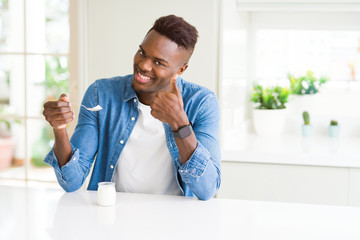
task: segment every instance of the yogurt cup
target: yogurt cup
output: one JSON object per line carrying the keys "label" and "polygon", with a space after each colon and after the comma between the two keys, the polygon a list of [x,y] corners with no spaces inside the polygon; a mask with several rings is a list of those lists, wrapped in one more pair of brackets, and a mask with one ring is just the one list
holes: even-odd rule
{"label": "yogurt cup", "polygon": [[116,194],[115,183],[113,182],[99,182],[98,185],[97,195],[98,203],[101,206],[111,206],[115,204],[116,200]]}

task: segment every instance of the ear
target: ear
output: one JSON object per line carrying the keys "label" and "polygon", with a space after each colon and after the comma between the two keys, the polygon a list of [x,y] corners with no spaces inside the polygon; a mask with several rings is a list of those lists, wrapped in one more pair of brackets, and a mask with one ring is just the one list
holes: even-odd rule
{"label": "ear", "polygon": [[188,68],[188,64],[186,63],[178,69],[177,74],[180,75]]}

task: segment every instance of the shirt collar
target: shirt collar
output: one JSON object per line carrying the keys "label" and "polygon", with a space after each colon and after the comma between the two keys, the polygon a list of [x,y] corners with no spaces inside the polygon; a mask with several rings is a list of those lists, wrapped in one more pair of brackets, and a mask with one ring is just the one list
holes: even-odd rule
{"label": "shirt collar", "polygon": [[181,93],[183,92],[183,79],[179,76],[177,79],[177,85]]}
{"label": "shirt collar", "polygon": [[123,95],[124,97],[123,102],[128,101],[132,99],[137,98],[137,96],[135,92],[132,87],[133,75],[132,73],[131,75],[127,75],[125,80],[126,82],[125,86],[123,90]]}

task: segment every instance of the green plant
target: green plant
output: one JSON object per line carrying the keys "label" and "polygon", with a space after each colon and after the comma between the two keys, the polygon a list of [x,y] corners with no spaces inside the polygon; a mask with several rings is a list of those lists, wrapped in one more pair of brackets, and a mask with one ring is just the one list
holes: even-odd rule
{"label": "green plant", "polygon": [[0,118],[0,137],[4,137],[8,136],[10,131],[11,125],[10,121],[6,120],[7,119]]}
{"label": "green plant", "polygon": [[[0,84],[2,92],[7,92],[7,94],[5,94],[1,93],[0,100],[0,104],[8,105],[9,103],[9,94],[8,96],[10,89],[10,71],[5,69],[0,69]],[[1,110],[0,108],[0,112],[1,114]]]}
{"label": "green plant", "polygon": [[286,108],[285,103],[287,103],[290,92],[290,90],[286,87],[277,86],[273,87],[267,87],[265,88],[259,84],[254,84],[251,95],[251,101],[258,105],[256,108],[259,109],[282,109]]}
{"label": "green plant", "polygon": [[60,57],[46,57],[45,62],[45,81],[36,84],[39,85],[44,85],[45,87],[45,94],[50,98],[52,98],[57,99],[60,95],[61,93],[65,93],[69,91],[69,70],[67,64],[63,63],[66,61],[61,61]]}
{"label": "green plant", "polygon": [[335,120],[331,120],[330,123],[331,126],[337,126],[338,124],[339,123]]}
{"label": "green plant", "polygon": [[310,117],[308,112],[306,111],[303,112],[304,125],[310,125]]}
{"label": "green plant", "polygon": [[19,123],[22,121],[18,120],[14,120],[5,118],[0,118],[0,137],[9,137],[11,136],[10,131],[11,133],[11,127],[13,123]]}
{"label": "green plant", "polygon": [[310,94],[314,94],[318,92],[320,88],[320,86],[328,81],[328,79],[326,76],[322,76],[318,78],[314,76],[313,72],[309,70],[306,74],[305,76],[301,76],[297,78],[293,75],[289,73],[288,78],[290,82],[291,93],[294,94],[301,95]]}
{"label": "green plant", "polygon": [[52,126],[51,128],[49,124],[43,127],[41,132],[42,132],[41,136],[32,144],[31,159],[33,166],[40,167],[44,167],[48,165],[46,164],[45,164],[43,160],[45,155],[50,151],[53,145]]}
{"label": "green plant", "polygon": [[10,135],[11,127],[13,123],[21,123],[21,121],[17,119],[15,119],[15,120],[9,117],[5,117],[10,115],[10,111],[5,107],[5,105],[0,104],[0,137],[9,137]]}
{"label": "green plant", "polygon": [[[67,93],[69,90],[69,70],[67,62],[68,61],[61,57],[45,57],[45,81],[38,83],[37,85],[45,86],[44,90],[48,100],[53,99],[57,99],[61,93]],[[42,130],[41,136],[33,143],[32,148],[32,164],[37,167],[43,166],[47,166],[43,161],[44,156],[49,152],[53,144],[54,140],[53,131],[51,126],[47,124]]]}
{"label": "green plant", "polygon": [[[11,123],[9,119],[3,117],[1,118],[0,116],[0,137],[8,137],[10,135]],[[4,106],[5,105],[0,105],[0,115],[6,115],[6,110]]]}

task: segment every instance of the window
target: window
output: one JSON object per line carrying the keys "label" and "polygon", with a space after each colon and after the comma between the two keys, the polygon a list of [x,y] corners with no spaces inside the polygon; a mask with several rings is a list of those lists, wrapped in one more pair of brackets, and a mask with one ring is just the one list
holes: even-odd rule
{"label": "window", "polygon": [[[43,103],[50,99],[57,99],[60,94],[69,90],[69,51],[70,39],[69,0],[0,0],[0,135],[0,179],[16,179],[27,180],[56,181],[55,176],[52,169],[43,163],[43,158],[53,145],[53,136],[52,129],[42,116]],[[9,167],[5,159],[11,157],[11,149],[14,148],[14,155]]]}
{"label": "window", "polygon": [[297,75],[302,75],[309,70],[314,70],[319,74],[328,76],[331,81],[360,81],[360,72],[354,70],[360,69],[360,31],[336,30],[299,30],[277,29],[260,29],[256,31],[256,78],[287,79],[287,72]]}
{"label": "window", "polygon": [[318,130],[317,135],[325,135],[329,119],[335,118],[342,122],[342,133],[344,137],[354,137],[360,135],[360,113],[355,103],[360,101],[360,24],[359,3],[345,4],[324,1],[317,3],[294,1],[271,3],[272,1],[239,1],[225,0],[223,8],[222,37],[222,56],[220,94],[222,101],[222,145],[224,150],[237,150],[240,137],[252,133],[252,106],[249,95],[253,82],[259,81],[270,84],[290,84],[286,76],[290,73],[298,76],[305,75],[308,70],[312,70],[316,75],[326,75],[330,80],[321,87],[321,93],[299,99],[291,95],[288,105],[289,110],[284,134],[299,134],[302,122],[301,113],[304,109],[309,110]]}

